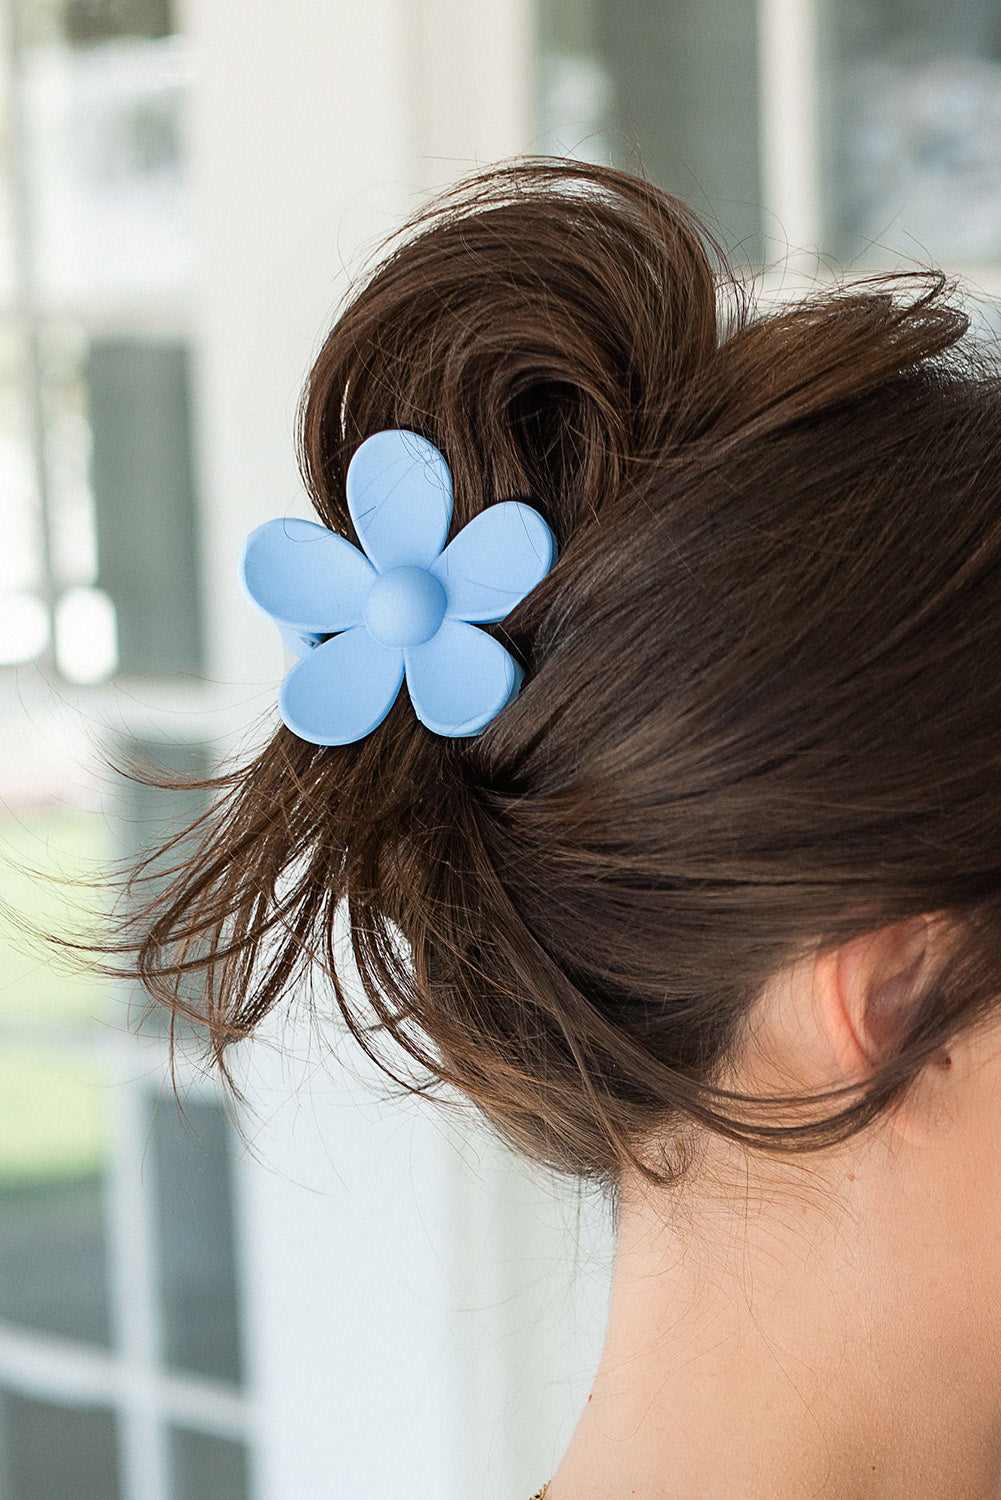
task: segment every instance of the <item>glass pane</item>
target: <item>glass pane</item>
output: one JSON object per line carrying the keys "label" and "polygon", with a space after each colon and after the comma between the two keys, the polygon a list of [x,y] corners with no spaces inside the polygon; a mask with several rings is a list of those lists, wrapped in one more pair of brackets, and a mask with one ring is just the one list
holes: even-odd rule
{"label": "glass pane", "polygon": [[42,600],[45,575],[44,538],[28,412],[24,349],[19,339],[7,328],[0,326],[0,536],[4,540],[0,552],[0,665],[29,661],[44,649],[48,636],[48,615]]}
{"label": "glass pane", "polygon": [[33,238],[33,266],[40,293],[49,300],[179,292],[189,286],[193,261],[193,229],[183,145],[184,117],[191,81],[185,38],[165,33],[166,7],[149,3],[138,6],[80,1],[76,4],[27,6],[20,65],[26,136],[26,174]]}
{"label": "glass pane", "polygon": [[[0,876],[4,901],[37,930],[63,932],[86,925],[88,912],[100,911],[101,893],[72,887],[74,882],[95,878],[105,869],[112,853],[111,834],[105,817],[96,809],[24,804],[0,811]],[[16,1025],[20,1031],[30,1027],[35,1034],[56,1027],[84,1027],[104,1021],[109,1007],[109,984],[88,972],[65,971],[44,951],[28,940],[0,910],[0,1034]]]}
{"label": "glass pane", "polygon": [[[114,804],[116,854],[131,861],[153,849],[159,848],[193,818],[207,808],[209,793],[198,789],[169,790],[121,778],[116,781]],[[192,779],[206,779],[213,770],[213,757],[209,746],[202,742],[128,736],[114,740],[108,754],[122,764],[133,763],[160,774]],[[172,864],[184,857],[185,849],[179,846],[163,856],[163,864]]]}
{"label": "glass pane", "polygon": [[0,1319],[60,1337],[107,1345],[111,1343],[103,1185],[106,1136],[103,1106],[108,1082],[86,1067],[36,1049],[0,1045]]}
{"label": "glass pane", "polygon": [[50,522],[53,572],[58,586],[90,586],[96,581],[98,568],[95,508],[91,481],[92,435],[86,376],[89,341],[80,325],[48,324],[40,330],[39,351],[41,394],[44,425],[44,453]]}
{"label": "glass pane", "polygon": [[175,29],[174,8],[170,0],[18,0],[22,31],[26,41],[34,43],[60,41],[75,45],[86,45],[120,36],[158,38],[168,35]]}
{"label": "glass pane", "polygon": [[[46,1034],[61,1038],[67,1028],[90,1028],[107,1018],[109,990],[91,974],[64,972],[0,912],[0,1318],[59,1336],[103,1344],[110,1342],[102,1171],[107,1147],[105,1111],[107,1079],[88,1066],[45,1045]],[[86,904],[97,899],[91,892],[73,893],[51,878],[53,874],[77,879],[94,875],[109,856],[109,837],[105,822],[95,810],[24,804],[7,810],[0,821],[0,866],[4,901],[35,928],[48,932],[86,925]]]}
{"label": "glass pane", "polygon": [[681,0],[540,0],[540,86],[538,132],[542,150],[638,169],[712,218],[747,261],[759,260],[762,253],[758,147],[756,8],[754,0],[703,0],[698,6]]}
{"label": "glass pane", "polygon": [[15,300],[17,288],[16,223],[17,213],[15,187],[13,114],[11,105],[9,70],[3,67],[0,71],[0,304],[9,304]]}
{"label": "glass pane", "polygon": [[89,339],[81,325],[56,320],[43,327],[40,340],[40,372],[53,576],[57,590],[68,588],[74,610],[81,602],[80,589],[97,589],[102,598],[84,595],[86,641],[75,623],[73,648],[67,652],[57,604],[57,657],[64,674],[74,681],[96,681],[116,667],[123,673],[162,676],[199,672],[202,660],[198,542],[187,348],[175,342],[137,338]]}
{"label": "glass pane", "polygon": [[827,248],[845,261],[864,260],[878,265],[905,257],[968,264],[1001,257],[1001,12],[994,0],[963,0],[949,7],[922,0],[829,0],[823,11],[823,52],[819,72],[825,130],[822,140],[827,188]]}
{"label": "glass pane", "polygon": [[112,600],[116,610],[119,668],[122,673],[158,676],[199,672],[202,658],[196,505],[193,473],[187,351],[180,345],[132,339],[93,340],[87,356],[86,373],[91,431],[90,479],[96,514],[98,585]]}
{"label": "glass pane", "polygon": [[540,150],[546,153],[611,164],[616,157],[611,134],[615,125],[615,88],[608,62],[603,53],[600,4],[592,0],[544,0],[540,7],[541,40],[539,118]]}
{"label": "glass pane", "polygon": [[222,1107],[213,1101],[185,1099],[183,1113],[171,1094],[150,1103],[150,1147],[156,1178],[156,1213],[159,1251],[158,1264],[165,1363],[171,1368],[238,1383],[241,1377],[229,1130]]}
{"label": "glass pane", "polygon": [[169,0],[18,0],[26,39],[36,42],[60,40],[75,45],[84,45],[119,36],[162,37],[174,30],[173,7]]}
{"label": "glass pane", "polygon": [[44,328],[40,344],[42,395],[53,573],[58,595],[55,612],[55,652],[61,674],[73,682],[97,683],[117,671],[159,676],[198,670],[201,658],[196,513],[192,467],[187,352],[181,345],[137,339],[89,340],[80,325],[53,323]]}
{"label": "glass pane", "polygon": [[120,1490],[115,1418],[109,1410],[55,1405],[3,1390],[0,1394],[0,1492],[5,1500],[119,1500]]}
{"label": "glass pane", "polygon": [[209,1434],[173,1428],[170,1434],[170,1448],[172,1479],[171,1500],[246,1500],[249,1493],[245,1447],[237,1442]]}
{"label": "glass pane", "polygon": [[[209,806],[209,793],[195,789],[171,791],[120,777],[116,781],[114,797],[110,805],[114,828],[115,855],[131,867],[146,854],[163,848],[167,841]],[[205,744],[127,737],[116,740],[108,749],[112,758],[124,767],[131,762],[140,767],[186,778],[205,778],[214,770],[210,750]],[[157,856],[135,894],[136,905],[144,905],[170,882],[169,869],[191,854],[194,842],[190,839]],[[146,1030],[166,1031],[168,1016],[159,1005],[145,1019]],[[204,1042],[204,1029],[179,1020],[175,1033],[178,1041],[188,1036],[199,1042]],[[202,978],[195,974],[181,993],[196,1002],[201,991]],[[133,1023],[139,1026],[147,999],[141,991],[133,1000]]]}

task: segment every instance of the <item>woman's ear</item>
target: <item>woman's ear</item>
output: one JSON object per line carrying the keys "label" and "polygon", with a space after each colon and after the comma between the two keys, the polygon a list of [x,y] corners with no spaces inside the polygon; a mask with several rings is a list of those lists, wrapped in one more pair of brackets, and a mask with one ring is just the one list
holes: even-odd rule
{"label": "woman's ear", "polygon": [[819,1014],[840,1065],[849,1078],[862,1078],[874,1070],[904,1040],[931,956],[931,917],[921,915],[865,934],[818,959],[815,971],[815,997]]}
{"label": "woman's ear", "polygon": [[[937,955],[935,924],[930,916],[922,915],[864,935],[817,959],[814,976],[814,998],[820,1020],[847,1082],[865,1079],[901,1045],[912,1021],[914,1010]],[[936,1112],[924,1089],[913,1089],[890,1111],[895,1131],[914,1144],[927,1144]],[[939,1069],[951,1067],[950,1054],[943,1048],[927,1066]],[[938,1075],[926,1073],[926,1083]]]}
{"label": "woman's ear", "polygon": [[[865,1082],[899,1049],[909,1031],[925,985],[942,957],[941,946],[952,929],[933,912],[874,929],[848,942],[817,954],[806,953],[766,987],[752,1024],[738,1076],[741,1088],[765,1094],[777,1086],[781,1094],[822,1091]],[[944,1047],[934,1059],[935,1068],[951,1065]],[[916,1090],[907,1090],[917,1106]]]}

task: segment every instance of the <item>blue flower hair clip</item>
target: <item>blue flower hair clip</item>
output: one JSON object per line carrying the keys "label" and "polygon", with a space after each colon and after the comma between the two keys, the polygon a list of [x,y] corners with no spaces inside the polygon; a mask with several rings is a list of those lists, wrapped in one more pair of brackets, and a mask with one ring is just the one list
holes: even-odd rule
{"label": "blue flower hair clip", "polygon": [[281,720],[300,738],[318,745],[346,744],[363,738],[386,717],[405,679],[417,719],[437,734],[454,737],[477,735],[518,692],[524,671],[500,642],[473,623],[501,621],[549,571],[556,553],[554,534],[536,510],[520,501],[501,501],[482,510],[445,547],[452,511],[452,476],[443,455],[429,441],[410,431],[392,429],[369,436],[354,453],[345,478],[349,512],[364,553],[344,537],[319,524],[292,518],[270,520],[249,534],[243,553],[242,578],[249,597],[275,621],[288,647],[302,658],[285,677],[278,698]]}

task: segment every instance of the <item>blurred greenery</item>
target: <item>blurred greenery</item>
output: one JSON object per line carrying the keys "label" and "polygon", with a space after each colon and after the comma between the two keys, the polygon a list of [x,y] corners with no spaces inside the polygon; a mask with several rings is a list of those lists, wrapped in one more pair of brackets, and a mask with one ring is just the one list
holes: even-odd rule
{"label": "blurred greenery", "polygon": [[[51,1038],[57,1027],[61,1036],[100,1020],[107,1009],[108,983],[92,972],[71,970],[20,931],[4,911],[0,910],[0,1183],[6,1188],[13,1183],[82,1175],[96,1170],[104,1155],[105,1132],[101,1074],[91,1063],[53,1047]],[[100,891],[87,890],[77,882],[97,876],[110,857],[110,839],[105,820],[97,811],[60,806],[45,806],[8,812],[0,821],[0,893],[5,904],[37,930],[65,932],[85,925],[87,911],[100,910]]]}
{"label": "blurred greenery", "polygon": [[0,1190],[19,1182],[80,1176],[98,1169],[105,1157],[106,1129],[103,1093],[108,1084],[95,1067],[75,1058],[61,1057],[48,1050],[0,1045]]}
{"label": "blurred greenery", "polygon": [[[41,932],[66,934],[93,924],[93,918],[101,909],[101,889],[89,890],[79,883],[97,878],[112,858],[111,835],[105,819],[98,811],[50,805],[0,817],[0,894],[4,903]],[[49,958],[37,942],[30,942],[0,908],[0,1026],[7,1020],[77,1025],[101,1019],[108,1009],[108,982],[92,972],[70,970],[55,953]]]}

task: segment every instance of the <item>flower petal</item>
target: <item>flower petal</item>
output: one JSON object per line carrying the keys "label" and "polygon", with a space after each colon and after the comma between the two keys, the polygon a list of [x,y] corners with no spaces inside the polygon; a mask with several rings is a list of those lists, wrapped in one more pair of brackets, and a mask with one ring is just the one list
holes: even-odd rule
{"label": "flower petal", "polygon": [[442,551],[452,514],[452,479],[444,456],[429,441],[410,431],[393,429],[371,435],[356,449],[347,470],[346,489],[350,514],[364,550],[380,572],[404,565],[427,567]]}
{"label": "flower petal", "polygon": [[516,501],[504,501],[490,505],[460,530],[428,570],[444,585],[448,599],[447,616],[470,621],[497,621],[503,619],[548,572],[557,555],[554,535],[541,515],[529,505]]}
{"label": "flower petal", "polygon": [[317,745],[345,744],[361,739],[378,725],[387,714],[400,689],[404,673],[403,653],[400,649],[387,647],[376,641],[364,625],[357,625],[315,646],[286,676],[279,693],[279,710],[283,721],[298,737]]}
{"label": "flower petal", "polygon": [[477,734],[517,692],[525,673],[501,643],[474,625],[446,618],[433,637],[418,645],[404,648],[407,686],[418,719],[436,733],[454,737]]}
{"label": "flower petal", "polygon": [[277,622],[307,633],[326,634],[347,629],[361,620],[364,600],[377,575],[366,557],[347,539],[317,523],[292,517],[268,521],[251,532],[244,547],[241,574],[248,596]]}

